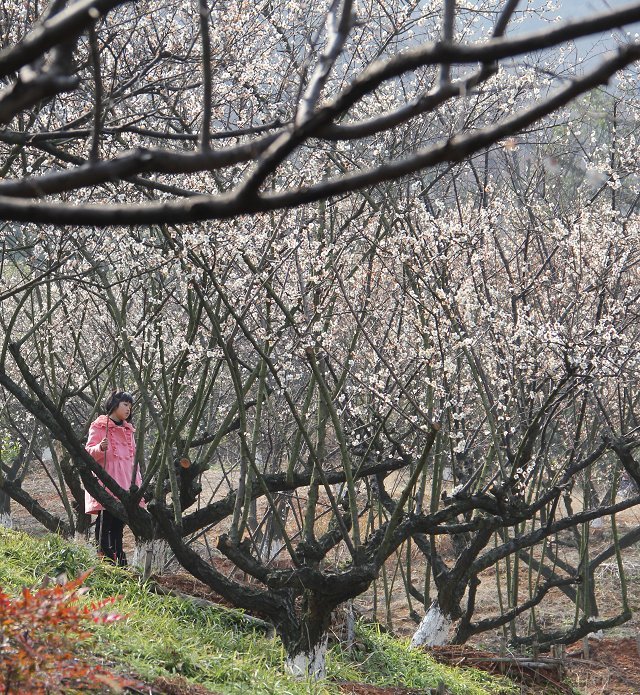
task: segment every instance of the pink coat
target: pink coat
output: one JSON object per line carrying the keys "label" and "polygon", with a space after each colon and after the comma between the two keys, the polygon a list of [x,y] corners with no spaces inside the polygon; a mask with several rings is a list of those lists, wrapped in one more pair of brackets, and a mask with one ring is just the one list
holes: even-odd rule
{"label": "pink coat", "polygon": [[[122,488],[129,491],[134,464],[136,447],[134,436],[134,427],[126,421],[121,425],[117,425],[105,415],[101,415],[91,424],[85,449]],[[85,490],[85,513],[97,513],[103,509],[102,505]],[[106,452],[100,451],[100,443],[106,436],[108,440],[108,447]],[[135,484],[140,486],[141,482],[140,470],[136,470]],[[144,506],[143,500],[140,506]]]}

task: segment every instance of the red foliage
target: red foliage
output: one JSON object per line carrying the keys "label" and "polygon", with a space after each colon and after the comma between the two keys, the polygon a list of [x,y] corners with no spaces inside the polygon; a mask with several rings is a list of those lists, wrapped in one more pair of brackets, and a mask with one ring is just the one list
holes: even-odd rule
{"label": "red foliage", "polygon": [[77,599],[86,589],[81,588],[88,572],[65,585],[39,589],[35,591],[25,588],[19,598],[12,598],[0,590],[0,623],[2,627],[2,641],[0,645],[0,687],[3,693],[62,693],[74,688],[87,693],[111,689],[120,692],[126,681],[95,665],[88,663],[77,656],[77,645],[91,634],[85,629],[89,623],[109,623],[122,617],[102,610],[115,599],[108,599],[88,605],[79,605]]}

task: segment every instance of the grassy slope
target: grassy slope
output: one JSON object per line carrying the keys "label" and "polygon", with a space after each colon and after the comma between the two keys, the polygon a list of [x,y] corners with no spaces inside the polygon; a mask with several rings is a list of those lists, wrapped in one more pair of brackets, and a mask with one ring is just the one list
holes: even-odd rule
{"label": "grassy slope", "polygon": [[351,680],[379,685],[402,685],[416,689],[434,687],[441,679],[455,695],[511,694],[519,691],[511,683],[474,670],[453,669],[437,664],[424,653],[408,649],[406,643],[381,633],[370,626],[358,626],[358,647],[351,656],[335,646],[331,651],[328,664],[329,678],[323,683],[298,682],[283,672],[283,650],[278,640],[269,639],[246,628],[241,612],[220,608],[202,609],[185,600],[153,594],[130,572],[97,561],[91,549],[68,543],[55,535],[39,539],[0,528],[0,586],[8,593],[16,592],[23,586],[38,586],[45,575],[55,576],[64,571],[70,578],[97,564],[87,581],[89,601],[114,595],[119,597],[113,609],[127,618],[115,624],[94,627],[94,641],[89,646],[93,654],[145,679],[179,674],[194,682],[220,693],[262,693],[331,695],[340,691],[331,681]]}

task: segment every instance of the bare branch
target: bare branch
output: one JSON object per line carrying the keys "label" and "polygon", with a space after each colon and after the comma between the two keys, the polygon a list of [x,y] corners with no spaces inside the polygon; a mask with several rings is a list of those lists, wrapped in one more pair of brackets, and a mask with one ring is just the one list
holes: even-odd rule
{"label": "bare branch", "polygon": [[[442,42],[450,44],[453,43],[456,5],[456,0],[443,0]],[[440,68],[440,84],[444,85],[450,80],[451,64],[443,61]]]}
{"label": "bare branch", "polygon": [[208,5],[208,0],[199,0],[199,12],[200,28],[202,48],[202,66],[204,93],[203,94],[203,111],[200,142],[200,147],[203,152],[209,151],[210,147],[211,116],[212,102],[212,79],[211,56],[211,42],[209,26],[209,21],[210,13]]}
{"label": "bare branch", "polygon": [[48,50],[77,36],[95,21],[98,17],[131,0],[78,0],[69,7],[60,11],[37,26],[19,43],[0,52],[0,79],[6,77],[40,57]]}
{"label": "bare branch", "polygon": [[[352,19],[353,4],[352,0],[333,0],[327,16],[326,23],[327,40],[325,49],[319,58],[318,63],[299,105],[298,113],[295,120],[297,126],[308,120],[315,106],[319,99],[324,86],[332,68],[340,53],[348,35]],[[341,1],[343,6],[340,12]]]}
{"label": "bare branch", "polygon": [[[0,196],[0,215],[7,220],[60,224],[109,226],[165,223],[182,224],[210,219],[225,219],[238,215],[295,207],[398,178],[441,162],[458,161],[519,131],[568,103],[581,94],[596,86],[607,82],[613,74],[640,58],[640,45],[633,44],[619,49],[612,57],[604,61],[599,67],[579,78],[547,99],[519,112],[495,125],[458,135],[426,150],[420,150],[409,158],[332,179],[309,187],[260,196],[244,197],[242,187],[234,193],[217,196],[195,196],[189,200],[177,202],[166,201],[139,205],[74,206],[16,201]],[[182,155],[171,153],[160,159],[167,170],[169,162],[182,165],[182,171],[193,170],[194,165],[210,157],[219,163],[230,160],[225,152],[208,155]],[[146,150],[139,150],[123,159],[98,165],[120,170],[148,168],[154,160],[153,154]],[[251,145],[237,147],[247,156]],[[66,176],[78,177],[77,171]]]}
{"label": "bare branch", "polygon": [[100,65],[100,58],[97,34],[93,23],[89,29],[89,38],[94,84],[94,91],[95,97],[93,124],[91,136],[91,142],[89,160],[92,164],[99,160],[99,151],[101,130],[103,90]]}

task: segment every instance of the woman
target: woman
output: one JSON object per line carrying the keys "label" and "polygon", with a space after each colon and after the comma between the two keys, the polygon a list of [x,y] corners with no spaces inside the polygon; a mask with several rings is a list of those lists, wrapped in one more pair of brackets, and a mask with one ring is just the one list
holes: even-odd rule
{"label": "woman", "polygon": [[[104,405],[105,415],[100,415],[90,426],[86,448],[87,452],[100,464],[116,483],[126,490],[130,489],[135,462],[135,451],[134,428],[131,422],[133,399],[128,392],[114,390]],[[95,529],[96,542],[101,555],[122,566],[127,565],[126,556],[123,550],[123,538],[124,522],[109,512],[85,490],[85,513],[97,514]],[[136,468],[135,483],[139,486],[141,482],[140,472]]]}

